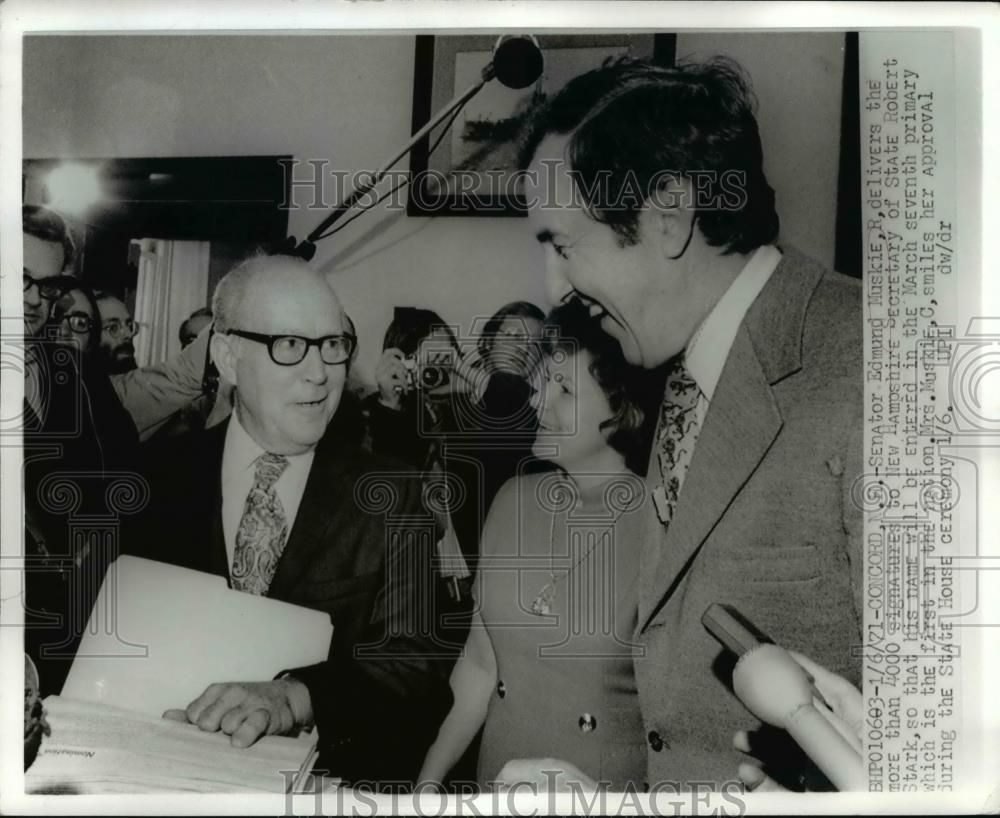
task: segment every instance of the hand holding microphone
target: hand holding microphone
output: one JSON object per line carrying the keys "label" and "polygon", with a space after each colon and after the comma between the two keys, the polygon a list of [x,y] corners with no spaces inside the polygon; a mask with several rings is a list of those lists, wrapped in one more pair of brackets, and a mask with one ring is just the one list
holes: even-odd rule
{"label": "hand holding microphone", "polygon": [[[831,782],[841,791],[865,791],[868,785],[862,762],[862,747],[859,736],[862,719],[862,695],[848,680],[828,671],[800,654],[790,652],[772,643],[762,642],[741,622],[722,606],[712,604],[702,617],[704,625],[724,645],[740,657],[733,672],[733,690],[744,705],[763,722],[786,730]],[[781,789],[758,768],[745,764],[740,767],[740,779],[756,790]],[[734,736],[734,747],[747,753],[750,748],[747,734],[742,730]]]}

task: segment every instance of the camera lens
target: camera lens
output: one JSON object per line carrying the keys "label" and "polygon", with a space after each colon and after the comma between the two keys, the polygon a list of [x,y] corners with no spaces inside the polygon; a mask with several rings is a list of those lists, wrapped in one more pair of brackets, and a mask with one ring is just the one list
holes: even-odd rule
{"label": "camera lens", "polygon": [[421,374],[421,384],[424,389],[435,389],[448,383],[448,371],[442,367],[430,366],[422,369]]}

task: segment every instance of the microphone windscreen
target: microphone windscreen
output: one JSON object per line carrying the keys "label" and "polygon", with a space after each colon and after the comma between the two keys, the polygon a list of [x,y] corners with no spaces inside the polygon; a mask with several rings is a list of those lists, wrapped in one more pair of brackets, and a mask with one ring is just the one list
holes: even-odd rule
{"label": "microphone windscreen", "polygon": [[493,65],[495,75],[501,84],[512,89],[524,89],[536,82],[542,73],[544,65],[542,52],[534,38],[528,35],[501,36],[494,50]]}

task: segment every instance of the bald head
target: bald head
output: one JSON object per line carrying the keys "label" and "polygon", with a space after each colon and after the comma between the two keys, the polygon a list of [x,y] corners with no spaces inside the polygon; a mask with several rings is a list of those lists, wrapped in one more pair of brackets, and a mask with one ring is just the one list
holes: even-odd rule
{"label": "bald head", "polygon": [[223,333],[233,329],[245,329],[258,317],[276,313],[274,297],[279,297],[282,301],[305,302],[315,298],[319,300],[318,306],[336,315],[338,322],[343,323],[343,308],[326,279],[298,258],[283,255],[271,256],[261,254],[250,257],[233,268],[217,285],[212,302],[212,310],[216,332]]}
{"label": "bald head", "polygon": [[[223,378],[235,386],[236,418],[249,434],[266,452],[291,455],[311,450],[321,438],[338,405],[346,376],[347,358],[333,365],[324,361],[318,341],[344,334],[344,315],[341,304],[326,280],[303,261],[290,256],[254,256],[229,272],[217,286],[213,299],[216,334],[212,337],[212,356]],[[298,356],[286,354],[293,344],[306,351],[300,361],[288,363]],[[301,346],[304,338],[309,347]]]}

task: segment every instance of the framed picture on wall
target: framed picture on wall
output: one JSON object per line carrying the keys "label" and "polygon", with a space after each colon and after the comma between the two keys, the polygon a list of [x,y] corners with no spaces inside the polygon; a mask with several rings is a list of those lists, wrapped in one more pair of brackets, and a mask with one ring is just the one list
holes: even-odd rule
{"label": "framed picture on wall", "polygon": [[[527,213],[517,173],[516,151],[519,137],[528,114],[572,77],[601,65],[608,58],[625,55],[653,60],[664,65],[674,64],[675,34],[648,34],[542,35],[537,38],[544,57],[544,70],[537,83],[522,90],[512,90],[492,80],[458,112],[449,130],[447,120],[416,145],[411,155],[411,176],[407,211],[410,216],[462,215],[489,216],[518,216]],[[497,36],[416,36],[412,128],[414,134],[451,100],[476,82],[491,58]]]}

